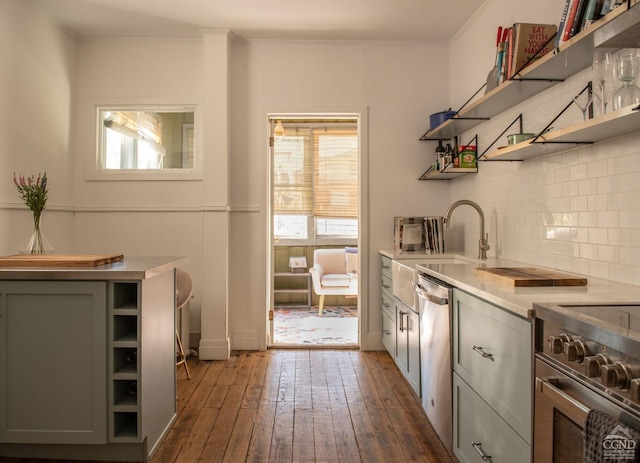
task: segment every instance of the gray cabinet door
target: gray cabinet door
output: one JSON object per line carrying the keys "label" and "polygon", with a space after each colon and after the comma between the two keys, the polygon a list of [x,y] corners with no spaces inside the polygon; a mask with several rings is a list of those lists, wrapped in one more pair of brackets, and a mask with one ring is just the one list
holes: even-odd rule
{"label": "gray cabinet door", "polygon": [[488,461],[494,463],[504,463],[529,462],[531,458],[531,447],[464,382],[455,372],[453,378],[454,439],[454,452],[460,463],[482,463]]}
{"label": "gray cabinet door", "polygon": [[397,345],[395,361],[402,373],[406,376],[408,357],[408,334],[407,330],[408,318],[408,312],[410,311],[402,302],[395,298],[396,316],[396,347]]}
{"label": "gray cabinet door", "polygon": [[106,390],[106,282],[48,281],[0,281],[0,396],[0,442],[6,443],[105,444],[107,435]]}
{"label": "gray cabinet door", "polygon": [[455,288],[453,310],[453,369],[468,384],[501,416],[528,442],[531,442],[532,364],[532,326],[530,322],[487,302]]}
{"label": "gray cabinet door", "polygon": [[[396,330],[395,315],[393,318],[389,315],[387,311],[383,309],[382,312],[382,342],[386,349],[392,357],[396,357]],[[383,305],[385,301],[383,296]]]}

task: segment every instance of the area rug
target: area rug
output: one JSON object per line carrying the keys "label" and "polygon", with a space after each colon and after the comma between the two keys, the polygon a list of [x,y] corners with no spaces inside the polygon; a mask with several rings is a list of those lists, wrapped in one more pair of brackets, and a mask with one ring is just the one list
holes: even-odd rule
{"label": "area rug", "polygon": [[318,310],[317,306],[309,308],[274,308],[274,338],[273,343],[277,345],[320,345],[324,346],[333,345],[345,346],[346,345],[358,345],[358,323],[356,307],[324,307],[322,316],[318,316]]}

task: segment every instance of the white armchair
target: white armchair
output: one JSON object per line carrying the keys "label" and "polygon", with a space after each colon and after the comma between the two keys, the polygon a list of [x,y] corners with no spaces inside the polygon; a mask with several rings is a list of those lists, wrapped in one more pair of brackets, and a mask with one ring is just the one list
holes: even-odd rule
{"label": "white armchair", "polygon": [[322,315],[325,295],[343,295],[349,297],[357,297],[358,293],[357,252],[356,248],[318,249],[314,251],[314,265],[309,269],[312,279],[315,293],[319,295],[319,315]]}

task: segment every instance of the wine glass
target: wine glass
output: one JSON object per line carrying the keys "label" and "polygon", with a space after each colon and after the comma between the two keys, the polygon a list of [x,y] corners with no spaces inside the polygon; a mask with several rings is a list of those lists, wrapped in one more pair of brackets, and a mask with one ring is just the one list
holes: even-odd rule
{"label": "wine glass", "polygon": [[581,111],[583,116],[583,120],[587,120],[587,112],[591,105],[592,105],[593,99],[593,95],[591,91],[587,92],[587,98],[583,106],[578,102],[578,98],[582,95],[580,94],[572,98],[573,103],[576,104]]}
{"label": "wine glass", "polygon": [[637,56],[635,50],[623,50],[616,59],[615,72],[618,79],[622,82],[622,86],[613,94],[613,109],[617,110],[632,104],[640,105],[640,88],[634,84],[637,76],[639,68],[639,61]]}
{"label": "wine glass", "polygon": [[600,95],[597,95],[601,103],[601,110],[602,114],[606,114],[606,108],[608,100],[606,92],[608,83],[613,67],[613,63],[611,53],[605,50],[595,50],[592,65],[592,69],[594,77],[594,81],[600,92]]}

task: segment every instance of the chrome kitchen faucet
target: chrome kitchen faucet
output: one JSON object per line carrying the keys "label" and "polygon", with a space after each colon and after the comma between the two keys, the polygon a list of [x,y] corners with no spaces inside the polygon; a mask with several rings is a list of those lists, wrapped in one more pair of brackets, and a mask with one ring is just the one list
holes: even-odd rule
{"label": "chrome kitchen faucet", "polygon": [[454,209],[461,205],[469,205],[476,209],[479,215],[480,225],[479,253],[478,258],[482,260],[487,260],[487,252],[490,248],[488,241],[488,234],[485,234],[485,219],[484,214],[480,206],[475,202],[468,200],[459,200],[450,205],[443,220],[445,227],[449,227],[452,213]]}

